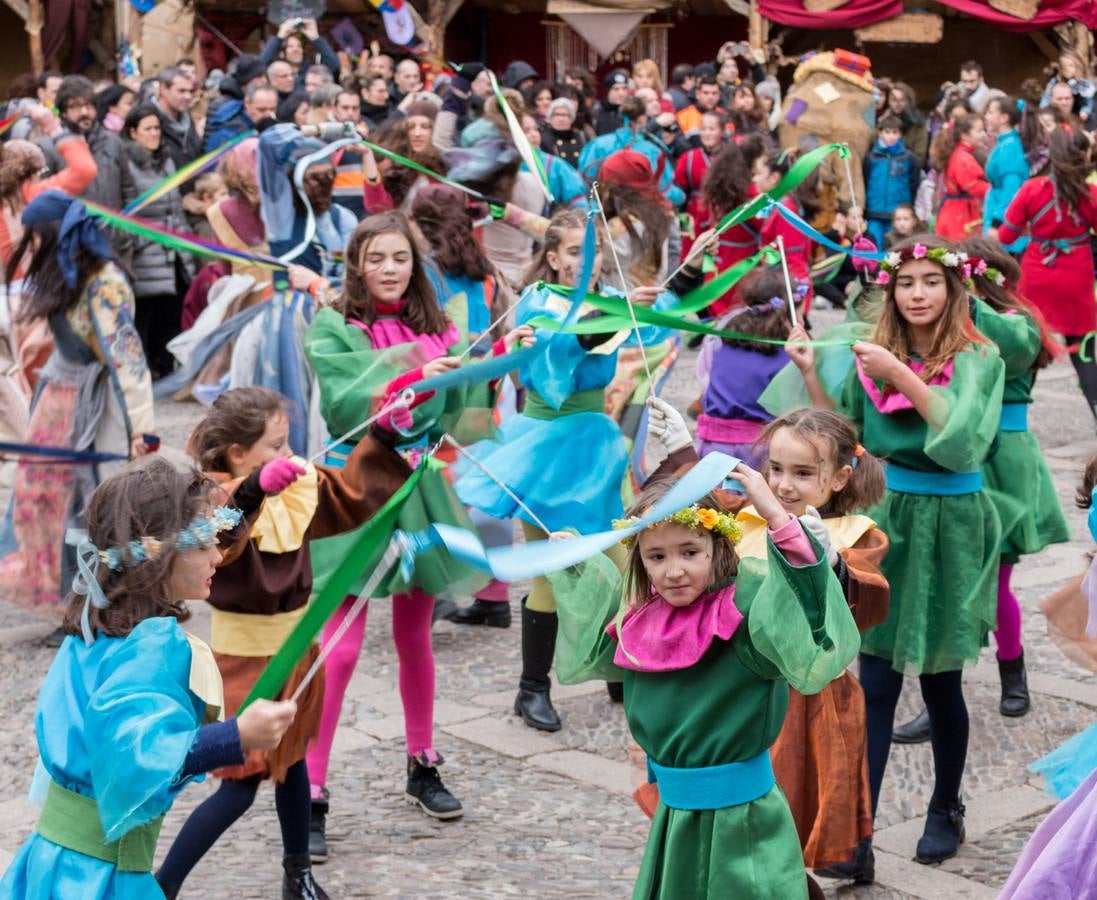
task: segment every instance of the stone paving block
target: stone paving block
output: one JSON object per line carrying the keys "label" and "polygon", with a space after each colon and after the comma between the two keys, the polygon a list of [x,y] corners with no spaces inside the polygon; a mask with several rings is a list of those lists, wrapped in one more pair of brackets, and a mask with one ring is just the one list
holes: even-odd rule
{"label": "stone paving block", "polygon": [[481,718],[443,726],[443,731],[507,756],[519,759],[564,749],[560,741],[548,733],[529,728],[516,717],[514,721],[519,724],[511,724],[495,716],[485,716]]}
{"label": "stone paving block", "polygon": [[900,856],[877,848],[875,855],[876,877],[878,884],[898,888],[921,900],[995,900],[998,891],[983,884],[946,872],[939,868],[918,864],[908,856]]}
{"label": "stone paving block", "polygon": [[[965,823],[969,840],[976,840],[981,836],[1014,820],[1045,811],[1055,805],[1055,801],[1041,791],[1030,787],[1015,787],[978,796],[964,796],[966,810]],[[878,831],[873,836],[874,846],[884,851],[901,856],[910,856],[922,833],[925,823],[925,817],[921,816]]]}
{"label": "stone paving block", "polygon": [[[1091,682],[1073,680],[1031,670],[1028,674],[1028,685],[1031,693],[1048,695],[1068,700],[1091,707],[1097,707],[1097,690]],[[989,684],[998,685],[1000,682],[998,673],[987,666],[980,666],[968,673],[967,677],[974,681]]]}
{"label": "stone paving block", "polygon": [[[576,685],[562,685],[554,683],[551,690],[551,696],[554,704],[573,698],[585,696],[605,690],[604,683],[600,682],[584,682]],[[481,694],[470,698],[472,705],[492,708],[513,706],[517,690],[517,676],[514,687],[510,689]]]}
{"label": "stone paving block", "polygon": [[573,779],[619,794],[631,795],[633,788],[631,767],[626,763],[613,761],[582,751],[569,750],[532,756],[527,760],[533,766],[549,770]]}

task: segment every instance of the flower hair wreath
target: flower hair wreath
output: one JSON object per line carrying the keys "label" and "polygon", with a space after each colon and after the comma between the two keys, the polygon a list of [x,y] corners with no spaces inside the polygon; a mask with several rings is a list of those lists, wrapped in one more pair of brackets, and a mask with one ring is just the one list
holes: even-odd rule
{"label": "flower hair wreath", "polygon": [[875,284],[887,286],[891,281],[893,276],[904,263],[912,260],[927,259],[943,267],[957,270],[969,290],[973,289],[972,276],[977,275],[983,276],[1000,287],[1006,285],[1006,278],[1001,271],[988,265],[986,261],[980,258],[972,257],[962,250],[952,250],[943,247],[927,248],[923,243],[917,243],[903,251],[891,251],[885,256],[875,280]]}
{"label": "flower hair wreath", "polygon": [[[702,528],[720,535],[733,543],[737,543],[742,537],[742,530],[733,516],[710,508],[703,508],[695,504],[680,510],[665,518],[647,526],[647,531],[669,523],[678,524],[691,529]],[[631,527],[641,520],[636,517],[613,520],[613,528],[624,529]],[[626,545],[631,544],[635,536],[628,536],[620,542]]]}
{"label": "flower hair wreath", "polygon": [[[243,516],[240,510],[223,506],[215,509],[208,515],[198,516],[179,532],[174,542],[175,549],[179,551],[211,546],[215,542],[219,533],[234,528]],[[171,547],[171,540],[165,541],[149,536],[143,536],[124,545],[102,549],[94,548],[97,558],[112,571],[117,572],[160,557],[164,550]]]}

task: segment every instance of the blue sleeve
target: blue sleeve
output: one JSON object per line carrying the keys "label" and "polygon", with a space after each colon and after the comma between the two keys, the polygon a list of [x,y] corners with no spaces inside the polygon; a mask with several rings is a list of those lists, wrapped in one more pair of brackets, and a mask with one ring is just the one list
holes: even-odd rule
{"label": "blue sleeve", "polygon": [[262,48],[260,55],[260,59],[265,67],[270,65],[278,56],[282,48],[283,40],[276,34],[269,38]]}
{"label": "blue sleeve", "polygon": [[[675,329],[657,325],[639,325],[639,338],[644,347],[651,347],[670,339],[677,333]],[[679,298],[675,293],[669,290],[664,290],[657,297],[652,307],[656,311],[662,312],[675,307],[679,304]],[[639,345],[636,328],[625,341],[625,345],[634,347]],[[612,296],[617,293],[605,290],[602,292],[607,296]]]}
{"label": "blue sleeve", "polygon": [[191,777],[183,773],[184,763],[197,738],[201,723],[196,700],[189,690],[191,649],[183,630],[173,618],[152,618],[139,623],[125,640],[104,658],[101,669],[105,676],[89,698],[85,718],[84,738],[91,781],[106,839],[113,842],[128,831],[162,815]]}
{"label": "blue sleeve", "polygon": [[333,48],[327,39],[322,36],[318,36],[312,43],[316,52],[320,57],[321,63],[329,68],[334,76],[338,77],[341,69],[341,65],[337,55]]}
{"label": "blue sleeve", "polygon": [[191,778],[225,766],[242,765],[245,760],[236,716],[225,721],[206,725],[201,728],[184,761],[180,778]]}
{"label": "blue sleeve", "polygon": [[546,167],[548,171],[550,188],[557,202],[584,211],[589,210],[589,203],[586,196],[586,185],[582,177],[577,170],[562,158],[546,154]]}
{"label": "blue sleeve", "polygon": [[[537,391],[550,406],[558,410],[568,396],[577,390],[577,369],[587,358],[587,351],[582,348],[576,335],[556,332],[548,329],[536,328],[535,333],[537,341],[547,343],[546,350],[519,371],[520,380],[527,387]],[[552,294],[546,289],[533,285],[525,290],[516,308],[516,324],[521,325],[539,317],[546,317],[563,322],[564,316],[547,305]]]}

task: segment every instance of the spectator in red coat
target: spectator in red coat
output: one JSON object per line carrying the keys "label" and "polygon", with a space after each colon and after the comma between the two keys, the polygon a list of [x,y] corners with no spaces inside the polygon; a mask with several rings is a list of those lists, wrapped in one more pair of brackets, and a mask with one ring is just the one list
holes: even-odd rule
{"label": "spectator in red coat", "polygon": [[948,240],[961,241],[981,233],[983,199],[991,187],[983,168],[976,158],[975,150],[983,145],[986,135],[983,119],[979,116],[972,114],[962,116],[953,124],[944,126],[947,130],[945,137],[936,143],[935,167],[944,174],[941,182],[942,200],[935,225],[935,233]]}

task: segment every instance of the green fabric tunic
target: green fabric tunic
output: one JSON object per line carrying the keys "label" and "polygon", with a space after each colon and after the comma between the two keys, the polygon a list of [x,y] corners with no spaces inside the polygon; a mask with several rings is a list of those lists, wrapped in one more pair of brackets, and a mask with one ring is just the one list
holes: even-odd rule
{"label": "green fabric tunic", "polygon": [[[319,309],[304,337],[304,351],[315,371],[320,389],[320,410],[331,435],[342,435],[379,408],[386,387],[394,378],[427,362],[420,345],[411,343],[374,350],[368,334],[348,322],[334,308]],[[467,596],[487,582],[483,574],[453,560],[443,548],[436,547],[417,557],[411,581],[404,581],[397,566],[371,596],[382,597],[416,588],[431,596],[450,595]],[[446,478],[443,466],[431,459],[417,487],[405,503],[398,518],[398,528],[412,533],[439,522],[472,530],[472,524]],[[466,392],[458,388],[440,392],[411,410],[413,422],[407,442],[434,440],[455,429],[465,411]],[[311,543],[315,593],[319,593],[338,564],[342,561],[361,533],[357,530]],[[350,592],[360,592],[374,564],[372,560]],[[463,341],[451,349],[459,353],[463,348]]]}
{"label": "green fabric tunic", "polygon": [[[1030,431],[1003,431],[999,434],[997,451],[983,466],[985,489],[998,511],[1003,533],[1001,553],[1003,563],[1014,564],[1021,556],[1038,552],[1050,544],[1070,541],[1070,530],[1037,439]],[[974,317],[977,328],[997,345],[1005,366],[1004,404],[1031,404],[1035,373],[1032,367],[1041,349],[1042,338],[1039,327],[1032,317],[1023,313],[1001,314],[980,300],[976,300]]]}
{"label": "green fabric tunic", "polygon": [[[557,598],[560,629],[557,641],[557,668],[575,680],[607,678],[624,682],[624,707],[631,732],[650,759],[663,767],[690,768],[714,766],[751,759],[771,746],[780,730],[788,704],[788,684],[805,693],[816,693],[850,664],[859,646],[858,632],[837,580],[824,561],[801,567],[792,566],[770,543],[769,560],[741,560],[733,601],[744,617],[729,641],[717,640],[693,667],[667,672],[639,672],[612,664],[617,644],[604,630],[618,611],[619,590],[583,591],[597,581],[607,586],[619,581],[614,565],[602,556],[584,565],[596,574],[565,572],[550,576]],[[784,796],[776,786],[754,802],[713,810],[674,809],[658,804],[633,897],[684,900],[708,898],[805,898],[806,886],[797,831]]]}
{"label": "green fabric tunic", "polygon": [[[895,671],[915,674],[954,671],[975,663],[996,623],[996,596],[1001,528],[995,508],[985,491],[955,496],[928,496],[888,490],[880,506],[867,512],[892,541],[881,568],[891,587],[889,612],[886,620],[862,637],[862,652],[890,660]],[[887,414],[878,411],[854,368],[847,379],[837,407],[859,428],[862,444],[875,455],[909,469],[931,473],[976,471],[980,468],[997,438],[1004,376],[1003,362],[992,344],[974,344],[954,357],[954,370],[948,385],[930,387],[929,424],[912,407]]]}

